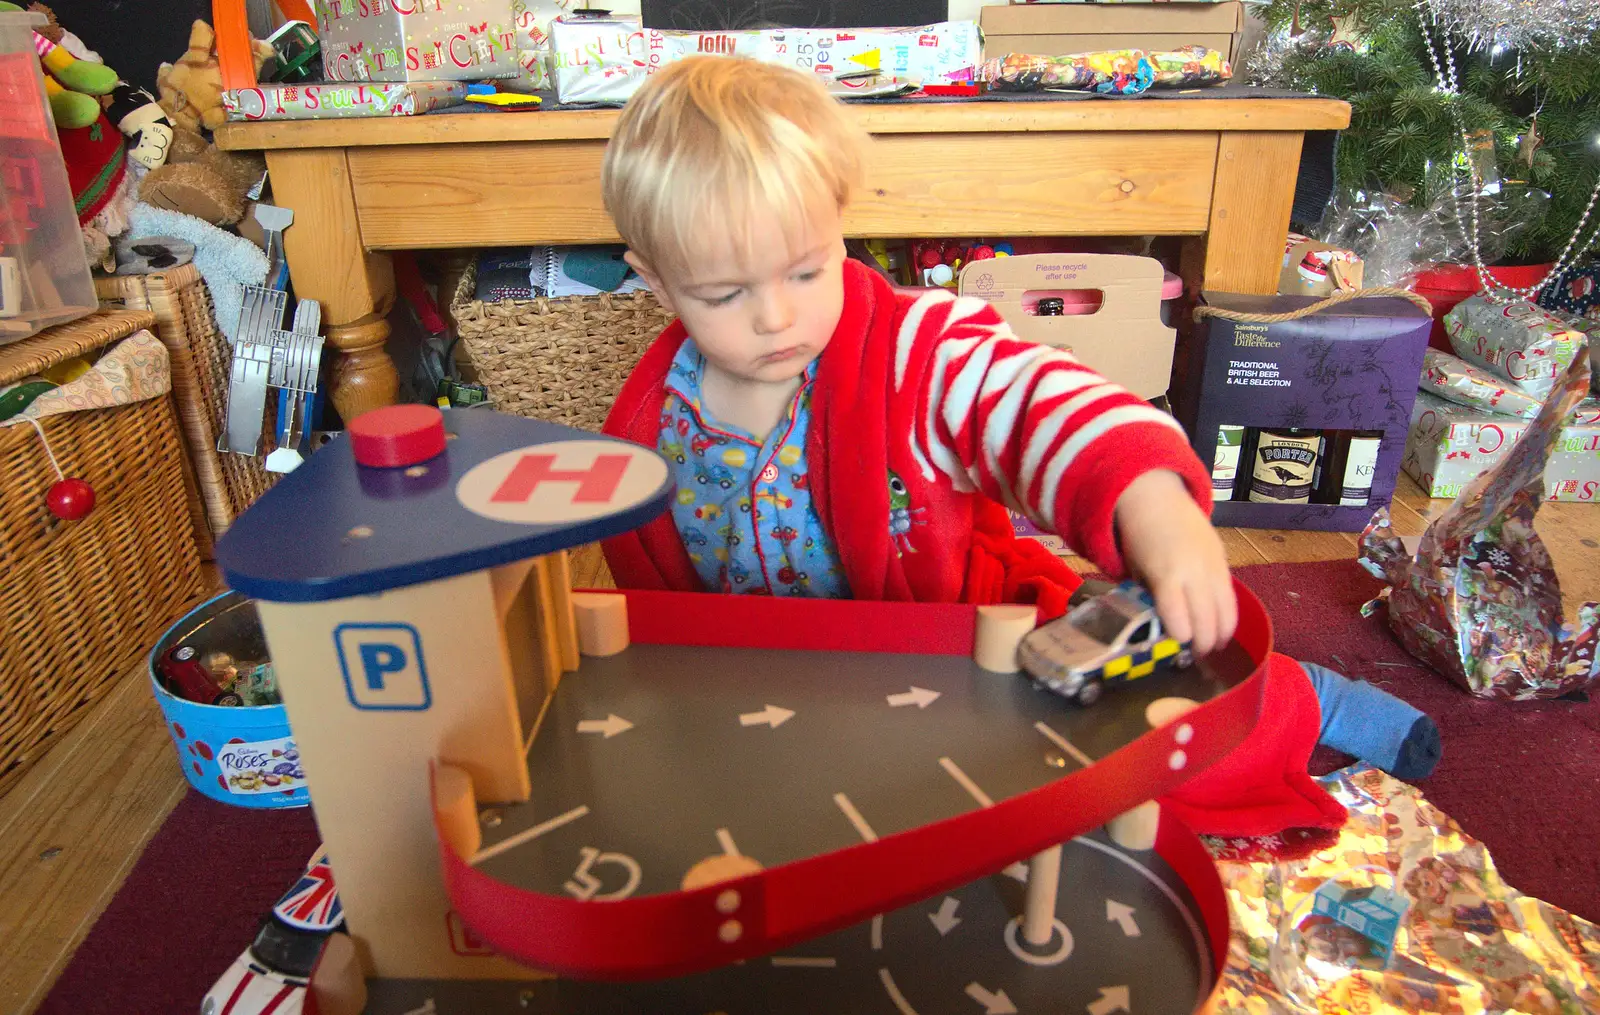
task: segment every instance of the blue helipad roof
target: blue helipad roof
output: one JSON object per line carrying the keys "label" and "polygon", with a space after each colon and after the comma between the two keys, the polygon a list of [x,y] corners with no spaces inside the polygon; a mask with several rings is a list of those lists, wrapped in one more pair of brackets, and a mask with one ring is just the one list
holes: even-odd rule
{"label": "blue helipad roof", "polygon": [[[230,587],[266,601],[301,602],[347,598],[449,577],[578,546],[640,527],[665,510],[673,487],[665,464],[654,452],[629,443],[553,424],[480,410],[457,410],[444,414],[450,438],[444,453],[413,469],[369,469],[355,463],[348,439],[339,437],[282,480],[234,523],[217,546],[217,560]],[[599,483],[579,482],[595,462]],[[461,480],[482,465],[465,485]]]}

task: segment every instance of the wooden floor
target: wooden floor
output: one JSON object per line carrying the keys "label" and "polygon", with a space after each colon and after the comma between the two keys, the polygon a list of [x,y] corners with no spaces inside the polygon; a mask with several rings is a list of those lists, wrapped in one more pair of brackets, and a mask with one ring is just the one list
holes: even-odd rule
{"label": "wooden floor", "polygon": [[[38,1005],[157,828],[187,789],[142,671],[132,672],[0,801],[0,1015],[26,1015]],[[1541,510],[1538,525],[1558,569],[1570,611],[1575,603],[1600,597],[1600,506],[1552,504]],[[1349,534],[1228,530],[1223,533],[1232,565],[1347,559],[1355,556],[1356,538]],[[1405,478],[1392,513],[1402,534],[1420,534],[1427,520],[1449,502],[1427,500]],[[610,584],[597,548],[589,547],[574,558],[574,585],[600,588]]]}

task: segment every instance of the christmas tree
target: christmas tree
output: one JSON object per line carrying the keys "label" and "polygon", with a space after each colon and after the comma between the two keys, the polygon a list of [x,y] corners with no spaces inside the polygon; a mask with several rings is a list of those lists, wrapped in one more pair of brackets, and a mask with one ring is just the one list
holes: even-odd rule
{"label": "christmas tree", "polygon": [[[1433,0],[1276,0],[1256,8],[1267,24],[1267,38],[1245,65],[1247,80],[1316,92],[1350,101],[1353,120],[1338,142],[1337,171],[1341,188],[1376,188],[1421,207],[1448,195],[1457,169],[1464,164],[1463,128],[1480,161],[1489,157],[1508,188],[1532,186],[1550,195],[1527,228],[1518,231],[1507,245],[1505,261],[1548,262],[1560,254],[1589,203],[1600,169],[1600,32],[1594,31],[1596,5],[1585,0],[1513,0],[1531,30],[1494,15],[1494,0],[1480,0],[1464,20],[1435,21],[1445,3]],[[1458,71],[1459,95],[1441,90],[1429,52],[1430,41],[1449,46]],[[1598,220],[1592,216],[1578,243],[1588,240]],[[1529,8],[1542,8],[1543,17],[1527,17]]]}

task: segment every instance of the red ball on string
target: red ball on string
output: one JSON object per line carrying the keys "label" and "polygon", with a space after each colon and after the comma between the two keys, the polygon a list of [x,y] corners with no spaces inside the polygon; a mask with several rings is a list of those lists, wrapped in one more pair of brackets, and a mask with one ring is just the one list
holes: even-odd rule
{"label": "red ball on string", "polygon": [[61,519],[71,521],[80,520],[89,514],[95,505],[96,497],[94,489],[84,480],[72,477],[60,480],[52,485],[47,494],[47,506],[51,513]]}

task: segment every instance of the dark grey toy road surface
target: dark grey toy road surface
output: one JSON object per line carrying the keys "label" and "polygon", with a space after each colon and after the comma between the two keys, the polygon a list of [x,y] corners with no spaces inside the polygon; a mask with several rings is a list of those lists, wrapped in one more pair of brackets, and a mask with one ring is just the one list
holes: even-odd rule
{"label": "dark grey toy road surface", "polygon": [[[1097,706],[1083,710],[1035,687],[1024,677],[991,674],[958,657],[635,646],[617,657],[590,660],[563,681],[541,724],[529,757],[533,796],[527,804],[485,811],[480,870],[509,885],[594,900],[675,891],[689,867],[710,856],[737,850],[769,867],[939,820],[1029,790],[1115,750],[1145,732],[1144,707],[1155,698],[1177,695],[1205,701],[1249,676],[1252,664],[1237,647],[1185,670],[1158,674],[1108,692]],[[1192,1011],[1206,970],[1198,912],[1180,880],[1151,852],[1125,853],[1096,832],[1064,849],[1059,929],[1042,957],[1015,943],[1025,872],[1021,867],[763,959],[696,976],[644,984],[375,981],[368,1011],[374,1015],[543,1012],[756,1013],[863,1012],[992,1015],[1008,1012],[1175,1013]]]}

